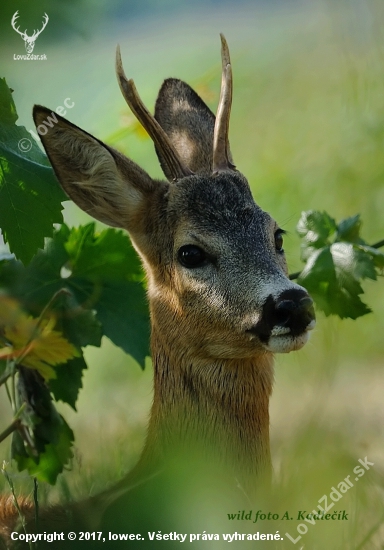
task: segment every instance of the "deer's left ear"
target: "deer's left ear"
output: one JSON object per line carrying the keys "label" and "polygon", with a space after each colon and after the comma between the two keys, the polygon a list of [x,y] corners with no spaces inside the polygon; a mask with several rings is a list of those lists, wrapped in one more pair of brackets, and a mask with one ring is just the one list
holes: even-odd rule
{"label": "deer's left ear", "polygon": [[136,226],[142,218],[142,210],[145,209],[148,197],[156,185],[149,175],[132,161],[104,144],[91,135],[44,107],[34,106],[33,115],[36,126],[41,129],[41,125],[48,131],[44,134],[40,133],[41,140],[58,179],[66,194],[83,210],[96,219],[111,226],[124,228],[133,232],[140,229]]}

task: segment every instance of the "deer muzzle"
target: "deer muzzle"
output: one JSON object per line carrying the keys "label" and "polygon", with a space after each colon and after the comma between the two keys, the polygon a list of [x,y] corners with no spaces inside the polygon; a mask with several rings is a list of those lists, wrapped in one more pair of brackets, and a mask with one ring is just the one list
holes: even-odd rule
{"label": "deer muzzle", "polygon": [[310,331],[315,327],[315,315],[313,301],[303,288],[298,287],[283,291],[277,298],[269,294],[263,306],[262,313],[260,320],[255,326],[247,331],[257,337],[265,348],[269,351],[276,353],[285,353],[302,348],[308,340]]}

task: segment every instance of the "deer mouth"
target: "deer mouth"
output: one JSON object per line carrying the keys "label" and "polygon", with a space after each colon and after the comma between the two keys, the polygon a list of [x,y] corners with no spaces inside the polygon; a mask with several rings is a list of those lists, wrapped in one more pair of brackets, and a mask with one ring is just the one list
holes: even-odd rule
{"label": "deer mouth", "polygon": [[314,319],[313,319],[302,332],[298,334],[292,331],[289,327],[279,326],[275,326],[272,330],[270,335],[267,341],[262,342],[263,346],[269,351],[273,353],[287,353],[301,349],[308,341],[310,331],[314,328],[316,323]]}
{"label": "deer mouth", "polygon": [[309,339],[310,331],[314,329],[316,322],[313,318],[302,331],[293,330],[289,327],[285,326],[275,325],[272,330],[265,333],[252,330],[248,330],[247,332],[252,334],[251,338],[253,339],[257,338],[261,343],[262,347],[268,351],[274,353],[287,353],[301,349],[306,344]]}

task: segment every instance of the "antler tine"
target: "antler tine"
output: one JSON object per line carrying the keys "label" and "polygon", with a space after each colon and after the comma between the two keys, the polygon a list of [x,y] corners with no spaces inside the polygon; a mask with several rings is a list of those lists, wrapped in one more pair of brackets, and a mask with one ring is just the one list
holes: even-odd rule
{"label": "antler tine", "polygon": [[128,105],[133,113],[151,137],[157,148],[161,153],[165,160],[172,174],[174,181],[193,174],[189,169],[181,160],[164,130],[146,108],[139,95],[132,79],[128,80],[125,75],[122,64],[121,55],[119,46],[117,46],[116,53],[116,72],[121,91]]}
{"label": "antler tine", "polygon": [[41,29],[37,31],[34,30],[33,38],[34,38],[36,33],[36,39],[37,37],[45,28],[49,20],[49,18],[47,14],[45,12],[43,19],[43,25]]}
{"label": "antler tine", "polygon": [[19,27],[16,28],[16,22],[19,16],[18,11],[18,9],[13,16],[11,22],[11,26],[12,24],[13,29],[21,35],[25,34],[26,33],[22,33],[19,29]]}
{"label": "antler tine", "polygon": [[220,33],[221,41],[222,73],[221,90],[219,103],[216,118],[214,130],[213,149],[213,173],[235,169],[235,165],[232,162],[230,157],[228,136],[229,128],[229,122],[232,100],[232,88],[233,84],[232,77],[232,71],[228,45],[224,36]]}

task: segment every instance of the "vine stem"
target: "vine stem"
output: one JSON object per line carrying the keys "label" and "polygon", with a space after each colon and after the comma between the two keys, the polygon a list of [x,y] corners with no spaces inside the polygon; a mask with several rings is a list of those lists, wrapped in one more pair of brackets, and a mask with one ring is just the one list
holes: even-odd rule
{"label": "vine stem", "polygon": [[[367,245],[371,247],[372,248],[376,248],[374,249],[380,248],[384,246],[384,240],[381,240],[371,245]],[[289,275],[289,279],[292,280],[297,279],[301,273],[301,271],[297,271],[299,272],[295,272]]]}
{"label": "vine stem", "polygon": [[380,248],[384,246],[384,240],[382,240],[370,246],[373,248]]}
{"label": "vine stem", "polygon": [[26,404],[24,403],[17,412],[12,422],[0,435],[0,443],[7,437],[17,429],[20,427],[20,417],[26,407]]}
{"label": "vine stem", "polygon": [[18,429],[20,423],[19,419],[15,419],[0,435],[0,443],[4,440],[12,433]]}

